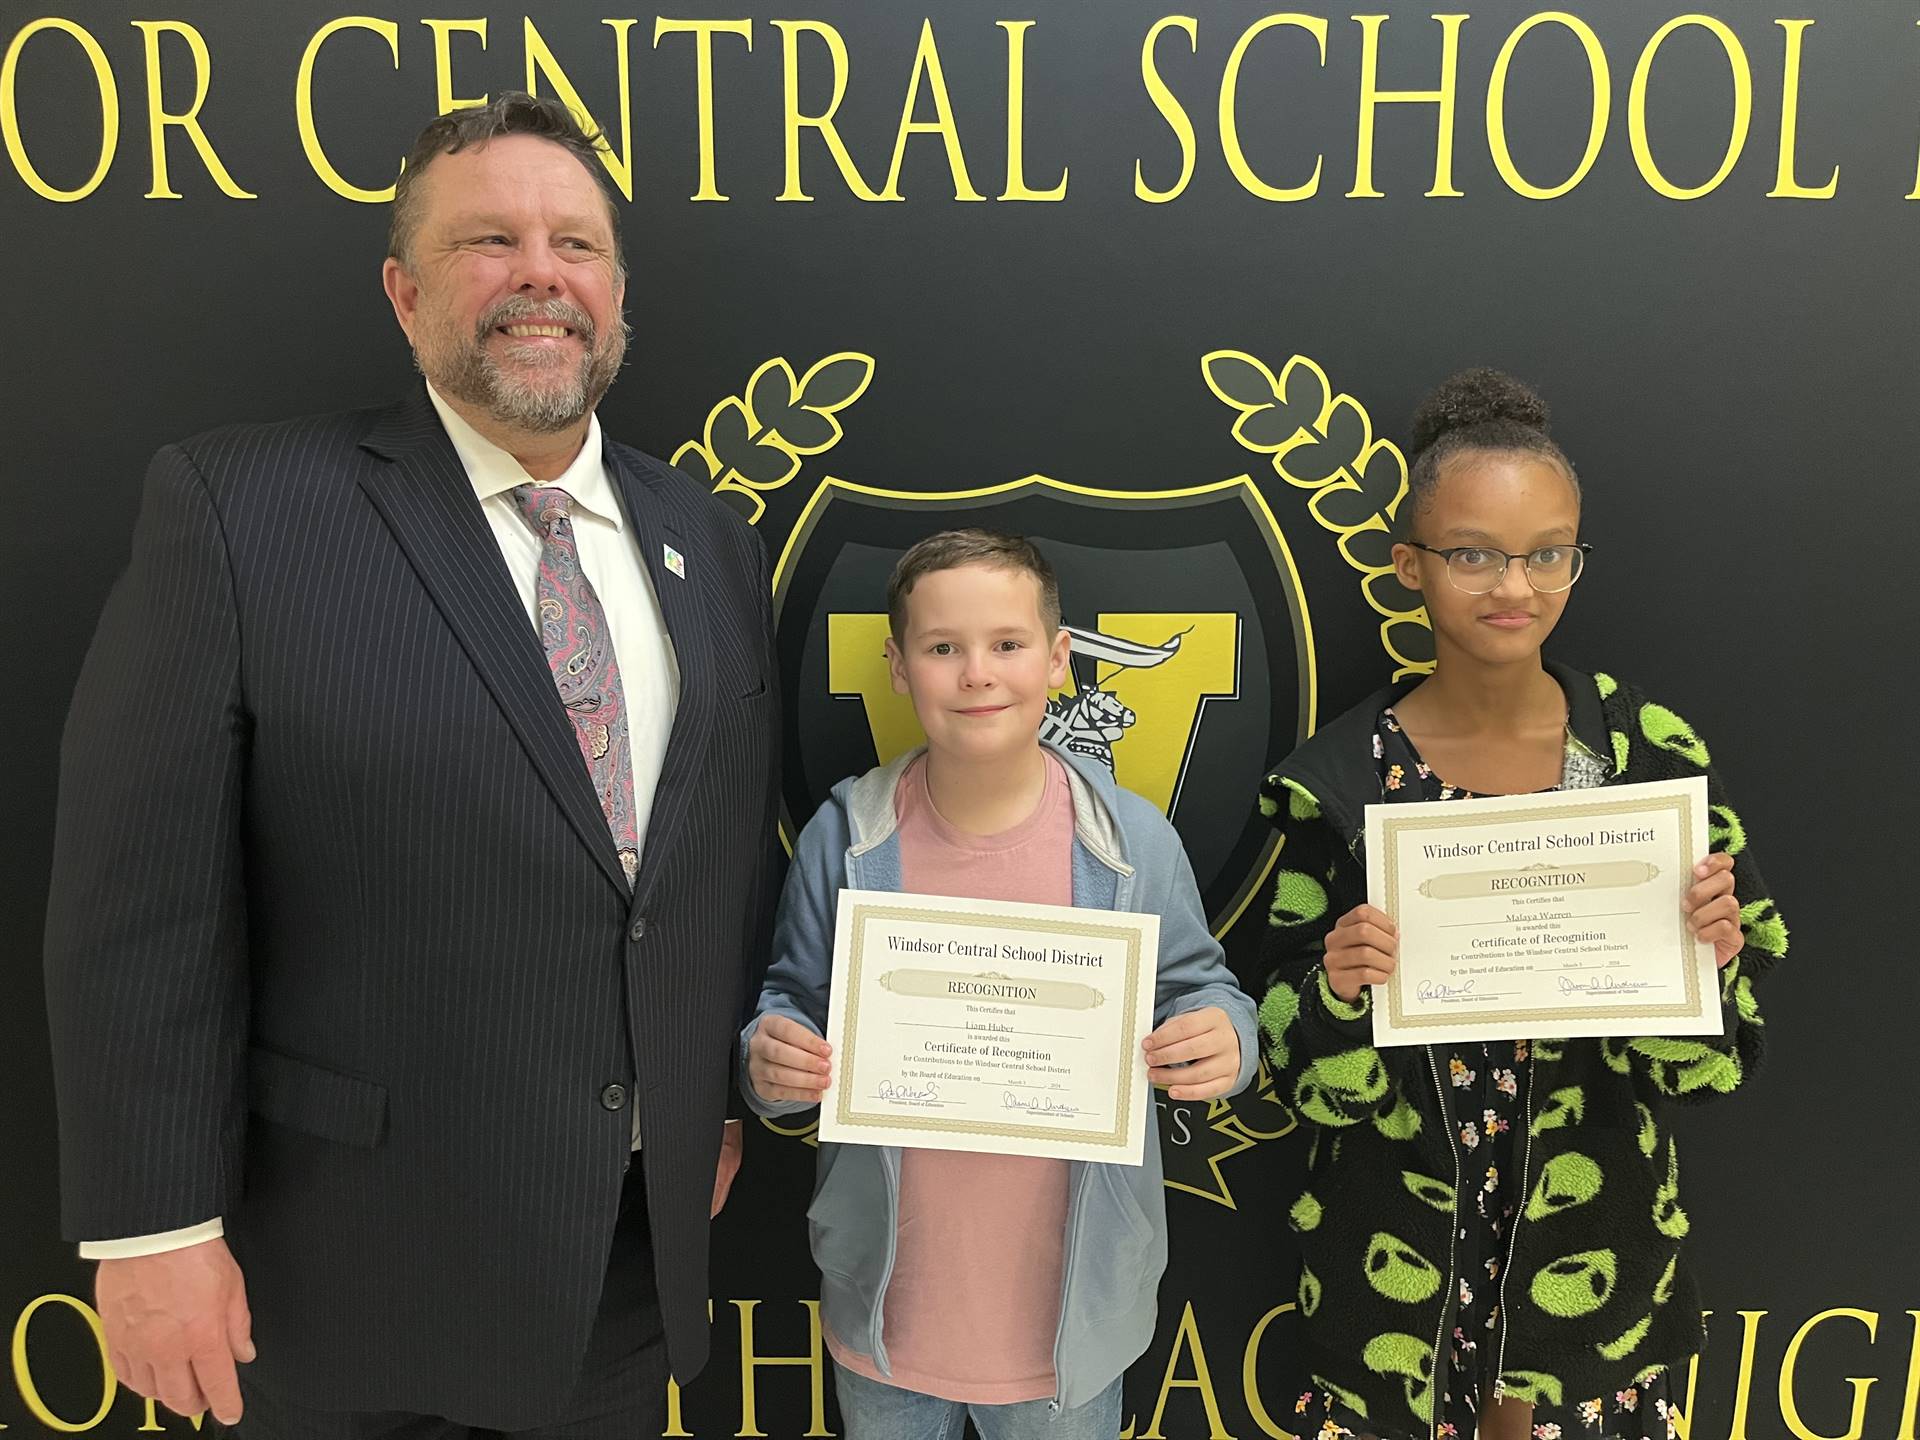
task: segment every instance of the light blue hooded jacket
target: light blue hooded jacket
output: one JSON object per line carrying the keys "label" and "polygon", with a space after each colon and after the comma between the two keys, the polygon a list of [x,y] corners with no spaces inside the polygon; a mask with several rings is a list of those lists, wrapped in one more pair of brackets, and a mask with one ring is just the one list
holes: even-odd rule
{"label": "light blue hooded jacket", "polygon": [[[1258,1062],[1254,1003],[1238,988],[1208,927],[1187,859],[1174,828],[1151,803],[1119,787],[1102,764],[1048,746],[1065,763],[1076,817],[1071,873],[1074,906],[1157,914],[1161,925],[1154,1023],[1212,1005],[1227,1012],[1239,1037],[1240,1069],[1232,1090],[1247,1086]],[[1161,1154],[1151,1129],[1142,1165],[1072,1162],[1060,1321],[1054,1347],[1055,1407],[1071,1409],[1099,1395],[1151,1342],[1167,1248]],[[772,961],[754,1015],[740,1037],[744,1098],[762,1116],[792,1115],[809,1107],[800,1102],[766,1102],[745,1081],[748,1042],[766,1015],[780,1014],[825,1034],[838,892],[843,888],[899,891],[902,873],[894,796],[918,749],[890,764],[839,783],[799,837],[779,908]],[[822,1143],[809,1219],[812,1254],[821,1271],[823,1314],[835,1337],[890,1373],[883,1324],[884,1300],[895,1260],[901,1157],[899,1148]]]}

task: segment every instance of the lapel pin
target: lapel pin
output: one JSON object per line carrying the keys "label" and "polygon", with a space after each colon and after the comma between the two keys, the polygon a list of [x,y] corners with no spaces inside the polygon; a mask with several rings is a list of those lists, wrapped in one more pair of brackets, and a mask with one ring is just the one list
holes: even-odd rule
{"label": "lapel pin", "polygon": [[666,568],[678,578],[685,580],[685,561],[681,553],[668,544],[662,547],[664,552],[664,561]]}

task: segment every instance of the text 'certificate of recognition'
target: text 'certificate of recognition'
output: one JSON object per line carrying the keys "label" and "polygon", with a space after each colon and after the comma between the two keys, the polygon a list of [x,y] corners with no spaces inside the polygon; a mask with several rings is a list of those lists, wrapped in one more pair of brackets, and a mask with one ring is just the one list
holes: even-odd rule
{"label": "text 'certificate of recognition'", "polygon": [[1142,1041],[1151,1028],[1157,968],[1158,916],[888,892],[843,890],[839,897],[827,1038],[834,1047],[832,1081],[822,1097],[821,1140],[1139,1164],[1143,1158],[1149,1100]]}
{"label": "text 'certificate of recognition'", "polygon": [[1366,838],[1370,903],[1396,921],[1400,959],[1390,982],[1374,987],[1374,1038],[1377,1045],[1552,1037],[1721,1034],[1723,1025],[1712,945],[1694,941],[1682,906],[1697,863],[1708,854],[1708,801],[1705,777],[1522,796],[1367,806]]}

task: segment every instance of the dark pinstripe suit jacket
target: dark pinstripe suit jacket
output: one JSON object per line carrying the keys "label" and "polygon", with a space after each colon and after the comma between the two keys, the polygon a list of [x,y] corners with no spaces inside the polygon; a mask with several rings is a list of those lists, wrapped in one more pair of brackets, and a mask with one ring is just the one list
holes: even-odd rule
{"label": "dark pinstripe suit jacket", "polygon": [[[680,473],[611,441],[605,453],[673,638],[683,687],[632,895],[533,630],[466,476],[422,389],[392,408],[214,432],[161,452],[151,468],[128,571],[106,605],[66,729],[47,943],[47,982],[61,1120],[63,1229],[74,1240],[159,1232],[221,1215],[248,1282],[262,1383],[325,1408],[414,1410],[505,1429],[539,1422],[566,1397],[593,1318],[629,1147],[629,1116],[602,1103],[617,1083],[638,1102],[657,1277],[674,1373],[689,1379],[707,1356],[707,1215],[746,977],[763,908],[778,749],[766,559],[755,533]],[[666,544],[685,556],[684,579],[664,567]]]}

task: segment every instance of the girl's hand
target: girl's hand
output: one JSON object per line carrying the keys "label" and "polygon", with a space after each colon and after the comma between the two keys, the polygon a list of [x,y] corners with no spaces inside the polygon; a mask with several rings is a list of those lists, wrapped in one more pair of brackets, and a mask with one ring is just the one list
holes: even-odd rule
{"label": "girl's hand", "polygon": [[1363,903],[1343,915],[1325,940],[1324,968],[1332,991],[1346,1003],[1355,1003],[1364,985],[1385,983],[1397,967],[1397,927],[1383,912]]}
{"label": "girl's hand", "polygon": [[1714,944],[1717,967],[1724,967],[1738,954],[1744,942],[1740,921],[1740,907],[1734,892],[1734,857],[1716,852],[1694,867],[1695,882],[1689,890],[1684,903],[1694,938]]}

